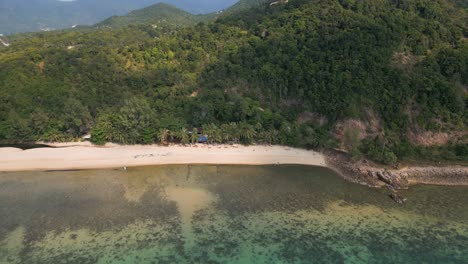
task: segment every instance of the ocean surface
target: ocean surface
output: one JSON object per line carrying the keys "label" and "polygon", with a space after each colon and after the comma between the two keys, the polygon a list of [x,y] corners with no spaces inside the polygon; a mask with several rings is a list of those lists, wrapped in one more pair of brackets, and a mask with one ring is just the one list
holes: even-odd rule
{"label": "ocean surface", "polygon": [[398,205],[389,198],[390,190],[374,189],[347,182],[328,169],[305,166],[186,166],[171,166],[131,168],[127,170],[103,170],[46,172],[0,173],[0,263],[249,263],[468,263],[468,187],[414,186],[400,193],[409,199],[405,205]]}

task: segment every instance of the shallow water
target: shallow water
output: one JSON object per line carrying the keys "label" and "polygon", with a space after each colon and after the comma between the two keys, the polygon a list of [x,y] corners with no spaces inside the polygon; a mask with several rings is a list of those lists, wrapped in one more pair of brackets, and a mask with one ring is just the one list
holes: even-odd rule
{"label": "shallow water", "polygon": [[304,166],[164,166],[135,168],[127,170],[108,170],[57,172],[0,173],[0,263],[468,263],[468,187],[415,186],[401,193],[409,200],[404,206],[398,205],[388,198],[389,190],[373,189],[347,182],[328,169]]}

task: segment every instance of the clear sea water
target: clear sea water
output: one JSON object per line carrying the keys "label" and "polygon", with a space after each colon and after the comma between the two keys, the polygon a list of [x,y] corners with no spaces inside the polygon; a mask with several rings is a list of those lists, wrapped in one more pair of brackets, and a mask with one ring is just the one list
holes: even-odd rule
{"label": "clear sea water", "polygon": [[239,263],[468,263],[468,187],[414,186],[401,193],[409,199],[405,205],[398,205],[388,197],[389,191],[385,189],[374,189],[347,182],[328,169],[305,166],[165,166],[133,168],[127,170],[108,170],[45,172],[0,173],[0,263]]}

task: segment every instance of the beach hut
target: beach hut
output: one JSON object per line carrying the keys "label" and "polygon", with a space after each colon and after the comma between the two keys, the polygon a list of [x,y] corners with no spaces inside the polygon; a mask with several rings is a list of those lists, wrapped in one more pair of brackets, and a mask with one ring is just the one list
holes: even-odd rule
{"label": "beach hut", "polygon": [[208,137],[205,135],[199,135],[198,139],[198,143],[207,143],[208,141]]}

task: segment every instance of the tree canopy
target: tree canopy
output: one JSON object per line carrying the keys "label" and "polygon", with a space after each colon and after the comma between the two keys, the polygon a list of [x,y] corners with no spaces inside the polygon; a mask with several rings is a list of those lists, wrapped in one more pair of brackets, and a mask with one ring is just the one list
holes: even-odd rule
{"label": "tree canopy", "polygon": [[[376,160],[389,163],[408,157],[443,158],[466,161],[466,136],[442,146],[432,147],[416,146],[408,135],[425,131],[443,132],[466,131],[468,116],[467,104],[468,68],[468,30],[466,10],[447,0],[387,0],[371,1],[349,0],[292,0],[287,4],[271,6],[263,5],[219,17],[216,21],[185,27],[155,27],[145,23],[112,29],[106,28],[44,33],[12,37],[11,47],[0,49],[0,142],[13,142],[39,140],[70,140],[91,131],[96,142],[144,143],[178,141],[186,143],[193,140],[183,134],[201,127],[212,143],[228,142],[282,144],[311,148],[349,146],[351,153],[359,152]],[[370,122],[377,120],[362,133],[347,132],[347,142],[335,136],[337,124],[350,119]]]}

